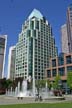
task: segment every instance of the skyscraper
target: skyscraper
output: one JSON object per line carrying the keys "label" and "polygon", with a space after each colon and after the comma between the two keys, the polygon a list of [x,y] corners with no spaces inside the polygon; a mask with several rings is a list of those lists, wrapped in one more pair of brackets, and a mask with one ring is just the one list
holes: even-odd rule
{"label": "skyscraper", "polygon": [[15,46],[11,46],[9,49],[8,62],[8,70],[7,79],[9,79],[13,80],[15,75],[15,61],[16,51],[16,47]]}
{"label": "skyscraper", "polygon": [[49,63],[48,61],[50,57],[55,57],[57,54],[57,49],[55,45],[55,40],[52,33],[52,28],[50,24],[46,19],[38,10],[34,9],[25,22],[22,26],[22,30],[20,34],[19,35],[18,41],[16,45],[16,61],[15,66],[16,64],[15,69],[15,78],[20,77],[24,77],[25,80],[30,74],[33,78],[33,74],[35,77],[35,79],[43,79],[45,76],[45,69],[48,67]]}
{"label": "skyscraper", "polygon": [[69,53],[68,40],[67,29],[67,25],[65,24],[61,26],[61,47],[62,49],[60,50],[64,53]]}
{"label": "skyscraper", "polygon": [[0,39],[0,78],[4,78],[4,73],[5,61],[6,49],[7,39],[7,35],[3,35],[3,37],[1,34]]}
{"label": "skyscraper", "polygon": [[70,4],[67,10],[67,30],[68,40],[69,52],[72,52],[72,4]]}

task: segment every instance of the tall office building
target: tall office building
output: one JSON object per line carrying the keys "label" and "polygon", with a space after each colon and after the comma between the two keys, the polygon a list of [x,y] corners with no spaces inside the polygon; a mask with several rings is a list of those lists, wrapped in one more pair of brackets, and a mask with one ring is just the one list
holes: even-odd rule
{"label": "tall office building", "polygon": [[16,47],[15,46],[11,46],[9,49],[8,62],[8,70],[7,79],[9,79],[13,80],[15,75],[15,61],[16,51]]}
{"label": "tall office building", "polygon": [[20,34],[19,35],[18,43],[16,45],[16,61],[15,65],[16,63],[15,70],[16,68],[15,73],[15,78],[20,77],[24,77],[25,80],[30,74],[32,77],[35,76],[35,79],[43,79],[45,76],[45,69],[48,67],[49,63],[48,61],[50,57],[55,57],[57,54],[57,49],[55,45],[55,40],[52,33],[52,28],[50,24],[43,16],[38,10],[34,9],[31,14],[30,14],[28,18],[22,26],[22,30]]}
{"label": "tall office building", "polygon": [[72,52],[72,4],[70,4],[67,10],[67,30],[68,40],[69,52]]}
{"label": "tall office building", "polygon": [[3,78],[4,78],[4,73],[5,61],[6,49],[7,39],[7,35],[3,35],[3,37],[1,34],[0,39],[0,79]]}
{"label": "tall office building", "polygon": [[69,53],[68,40],[67,29],[67,25],[65,24],[61,26],[61,47],[62,49],[60,50],[64,53]]}

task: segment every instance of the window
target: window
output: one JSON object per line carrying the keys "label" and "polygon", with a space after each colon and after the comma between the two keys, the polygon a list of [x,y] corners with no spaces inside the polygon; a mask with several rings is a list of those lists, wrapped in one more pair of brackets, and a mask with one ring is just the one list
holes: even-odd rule
{"label": "window", "polygon": [[31,37],[30,36],[31,32],[30,30],[27,30],[27,36]]}
{"label": "window", "polygon": [[38,79],[40,79],[40,76],[38,76]]}
{"label": "window", "polygon": [[70,11],[72,11],[72,7],[70,7]]}
{"label": "window", "polygon": [[0,44],[3,45],[5,44],[5,39],[0,37]]}
{"label": "window", "polygon": [[53,59],[52,62],[52,67],[56,67],[56,59]]}
{"label": "window", "polygon": [[39,21],[36,21],[36,29],[39,29]]}
{"label": "window", "polygon": [[36,30],[33,30],[33,36],[36,37]]}
{"label": "window", "polygon": [[4,48],[0,47],[0,54],[3,54],[4,52]]}
{"label": "window", "polygon": [[64,65],[64,58],[62,57],[58,57],[58,63],[59,67],[60,65]]}
{"label": "window", "polygon": [[34,21],[31,21],[30,25],[31,29],[34,29]]}
{"label": "window", "polygon": [[72,71],[72,66],[67,66],[67,72]]}
{"label": "window", "polygon": [[66,59],[66,63],[69,64],[71,63],[71,56],[67,56]]}
{"label": "window", "polygon": [[27,69],[24,70],[27,71]]}
{"label": "window", "polygon": [[54,70],[53,68],[52,72],[52,76],[55,77],[57,73],[55,68]]}
{"label": "window", "polygon": [[59,68],[58,71],[60,76],[64,76],[65,74],[65,68],[63,67],[61,68]]}
{"label": "window", "polygon": [[51,71],[49,70],[47,70],[47,77],[50,78],[51,76]]}

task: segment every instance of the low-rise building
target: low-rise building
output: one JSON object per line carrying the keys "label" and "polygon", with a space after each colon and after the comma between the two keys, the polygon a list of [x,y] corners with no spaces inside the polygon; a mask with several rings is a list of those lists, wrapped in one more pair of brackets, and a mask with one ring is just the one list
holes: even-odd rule
{"label": "low-rise building", "polygon": [[46,78],[50,80],[50,81],[54,81],[55,77],[58,75],[60,75],[62,82],[63,88],[67,87],[66,86],[67,77],[67,73],[70,71],[72,71],[72,53],[67,54],[61,53],[60,53],[58,57],[52,58],[50,58],[49,66],[46,70]]}

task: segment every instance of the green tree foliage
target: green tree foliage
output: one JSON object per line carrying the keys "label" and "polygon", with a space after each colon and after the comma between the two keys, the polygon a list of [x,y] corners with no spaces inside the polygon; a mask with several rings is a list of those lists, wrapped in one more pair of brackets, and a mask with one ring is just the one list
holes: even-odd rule
{"label": "green tree foliage", "polygon": [[44,87],[45,87],[45,85],[46,81],[44,80],[36,80],[35,85],[37,89],[38,95],[38,99],[39,97],[40,89]]}
{"label": "green tree foliage", "polygon": [[7,89],[11,87],[13,82],[9,79],[6,80],[6,78],[2,78],[4,79],[0,79],[0,88],[2,88]]}
{"label": "green tree foliage", "polygon": [[4,79],[0,79],[0,89],[5,89],[6,87],[6,78],[2,78]]}
{"label": "green tree foliage", "polygon": [[7,89],[11,86],[12,82],[10,79],[6,80],[6,78],[2,78],[4,79],[0,79],[0,94],[5,94],[6,89]]}
{"label": "green tree foliage", "polygon": [[67,83],[71,90],[72,90],[72,72],[68,72],[67,77]]}
{"label": "green tree foliage", "polygon": [[53,84],[49,81],[51,80],[47,80],[48,88],[51,89],[52,85]]}
{"label": "green tree foliage", "polygon": [[47,81],[48,86],[49,90],[51,88],[51,84],[49,80],[36,80],[35,84],[36,82],[36,87],[40,88],[44,88],[46,84]]}
{"label": "green tree foliage", "polygon": [[61,79],[59,75],[58,74],[55,78],[53,85],[54,90],[55,89],[59,89],[60,87],[59,82]]}
{"label": "green tree foliage", "polygon": [[9,89],[12,85],[13,82],[9,79],[7,79],[5,85],[6,83],[6,89]]}
{"label": "green tree foliage", "polygon": [[37,88],[40,88],[45,87],[45,82],[47,81],[43,80],[36,80],[35,84]]}

